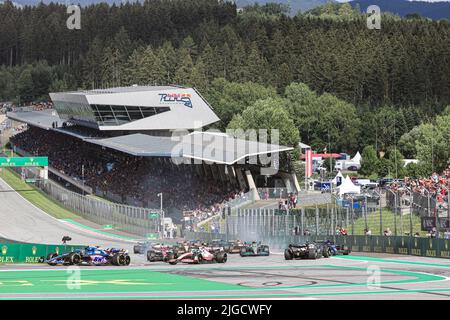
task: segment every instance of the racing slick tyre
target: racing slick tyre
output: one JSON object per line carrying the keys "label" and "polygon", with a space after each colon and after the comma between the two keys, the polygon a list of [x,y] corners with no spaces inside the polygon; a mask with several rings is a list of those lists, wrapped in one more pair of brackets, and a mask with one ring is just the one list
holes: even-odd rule
{"label": "racing slick tyre", "polygon": [[113,265],[120,266],[125,265],[126,258],[124,254],[122,253],[116,253],[112,258],[112,263]]}
{"label": "racing slick tyre", "polygon": [[134,246],[133,249],[133,253],[136,254],[140,254],[141,252],[140,247],[138,246]]}
{"label": "racing slick tyre", "polygon": [[153,262],[156,261],[156,255],[154,251],[148,251],[147,254],[147,259],[149,262]]}
{"label": "racing slick tyre", "polygon": [[262,252],[267,253],[268,256],[270,253],[270,251],[269,246],[262,246]]}
{"label": "racing slick tyre", "polygon": [[285,249],[284,254],[285,261],[286,260],[293,260],[294,256],[294,255],[291,249]]}
{"label": "racing slick tyre", "polygon": [[241,248],[240,252],[239,253],[241,257],[244,257],[246,255],[247,249],[245,248]]}
{"label": "racing slick tyre", "polygon": [[169,252],[163,259],[164,262],[167,262],[171,260],[176,259],[175,255],[173,254],[175,253],[171,253]]}
{"label": "racing slick tyre", "polygon": [[168,263],[172,265],[176,265],[178,262],[178,260],[169,260]]}
{"label": "racing slick tyre", "polygon": [[47,260],[53,259],[54,258],[58,256],[58,253],[54,252],[53,253],[49,253],[47,256]]}
{"label": "racing slick tyre", "polygon": [[81,258],[80,254],[76,253],[77,252],[72,252],[66,257],[65,262],[66,264],[73,265],[79,265],[77,264],[81,263]]}
{"label": "racing slick tyre", "polygon": [[127,266],[130,265],[131,261],[131,259],[129,255],[125,255],[125,264],[123,265]]}
{"label": "racing slick tyre", "polygon": [[328,258],[330,257],[332,253],[331,254],[331,249],[329,248],[325,248],[323,251],[323,257]]}
{"label": "racing slick tyre", "polygon": [[308,254],[308,258],[311,259],[317,259],[318,257],[318,253],[315,249],[314,251],[310,251]]}
{"label": "racing slick tyre", "polygon": [[224,252],[218,252],[216,256],[216,261],[219,263],[225,263],[227,260],[227,254]]}
{"label": "racing slick tyre", "polygon": [[[54,252],[53,253],[49,253],[47,256],[47,261],[52,259],[58,256],[58,253]],[[58,264],[54,262],[48,262],[49,265],[54,266]]]}

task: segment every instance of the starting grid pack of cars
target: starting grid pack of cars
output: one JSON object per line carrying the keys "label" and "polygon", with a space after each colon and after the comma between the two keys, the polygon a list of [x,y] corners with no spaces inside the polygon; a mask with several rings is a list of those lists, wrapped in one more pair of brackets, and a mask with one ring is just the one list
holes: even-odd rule
{"label": "starting grid pack of cars", "polygon": [[[179,243],[172,245],[157,243],[145,242],[141,242],[135,245],[133,249],[134,254],[145,254],[149,262],[154,262],[161,261],[174,265],[180,263],[194,264],[211,263],[226,263],[228,258],[228,254],[238,254],[242,257],[269,256],[270,252],[269,246],[255,241],[251,242],[214,240],[210,243],[206,243],[198,241],[188,241]],[[52,266],[61,265],[99,265],[128,266],[131,262],[131,258],[127,250],[114,248],[105,249],[98,247],[89,246],[83,249],[77,249],[71,252],[59,254],[55,252],[47,255],[46,259],[42,258],[42,261]],[[308,242],[301,244],[290,244],[284,251],[284,260],[305,259],[318,259],[322,257],[327,258],[334,255],[348,255],[350,251],[347,246],[337,245],[329,240],[321,240],[323,241]]]}
{"label": "starting grid pack of cars", "polygon": [[[262,256],[270,256],[270,251],[269,246],[256,241],[251,242],[214,240],[210,243],[206,243],[198,241],[194,241],[179,243],[172,245],[156,243],[143,242],[135,245],[133,250],[135,254],[146,254],[148,262],[162,261],[171,264],[183,263],[194,264],[217,262],[218,263],[226,263],[228,254],[240,254],[241,257]],[[285,249],[284,254],[285,260],[301,259],[317,259],[323,257],[327,258],[336,255],[348,255],[350,251],[347,246],[337,245],[329,240],[321,240],[323,241],[308,242],[304,244],[291,244]]]}

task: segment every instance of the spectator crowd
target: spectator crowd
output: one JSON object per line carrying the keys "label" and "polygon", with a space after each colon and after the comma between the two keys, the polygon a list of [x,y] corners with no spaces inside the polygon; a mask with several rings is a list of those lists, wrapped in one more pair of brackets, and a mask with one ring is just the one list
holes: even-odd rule
{"label": "spectator crowd", "polygon": [[403,183],[394,183],[389,186],[390,190],[401,195],[407,194],[405,188],[411,191],[416,195],[419,195],[423,197],[423,207],[427,207],[426,200],[429,197],[436,204],[435,208],[439,211],[447,211],[448,209],[450,182],[450,165],[440,174],[435,172],[428,178],[413,179],[406,176]]}
{"label": "spectator crowd", "polygon": [[195,166],[186,164],[176,165],[169,158],[149,157],[137,157],[89,143],[72,136],[50,130],[45,130],[30,126],[26,131],[17,134],[10,139],[11,143],[34,156],[48,156],[50,166],[64,174],[93,188],[97,194],[112,194],[117,195],[121,198],[123,203],[134,203],[138,202],[147,207],[159,208],[159,193],[163,193],[163,202],[164,208],[173,209],[180,214],[185,211],[191,212],[192,220],[198,222],[208,218],[220,212],[226,202],[240,196],[243,192],[228,183],[218,183],[213,180],[197,173]]}

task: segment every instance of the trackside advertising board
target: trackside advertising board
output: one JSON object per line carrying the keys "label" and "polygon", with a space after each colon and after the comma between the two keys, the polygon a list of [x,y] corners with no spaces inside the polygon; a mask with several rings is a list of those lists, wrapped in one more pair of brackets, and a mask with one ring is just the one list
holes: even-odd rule
{"label": "trackside advertising board", "polygon": [[6,243],[0,243],[0,264],[3,263],[13,264],[14,263],[38,263],[43,262],[42,258],[45,259],[49,253],[56,252],[60,254],[73,251],[77,249],[81,249],[86,246],[58,245],[30,244]]}
{"label": "trackside advertising board", "polygon": [[0,167],[32,167],[41,166],[43,167],[48,166],[48,157],[0,157]]}

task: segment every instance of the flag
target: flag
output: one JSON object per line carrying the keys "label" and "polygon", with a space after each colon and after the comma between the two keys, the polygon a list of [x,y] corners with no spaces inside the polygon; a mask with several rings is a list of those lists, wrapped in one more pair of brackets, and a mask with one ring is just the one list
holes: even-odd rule
{"label": "flag", "polygon": [[312,150],[310,149],[306,149],[305,152],[305,176],[308,178],[312,176]]}

